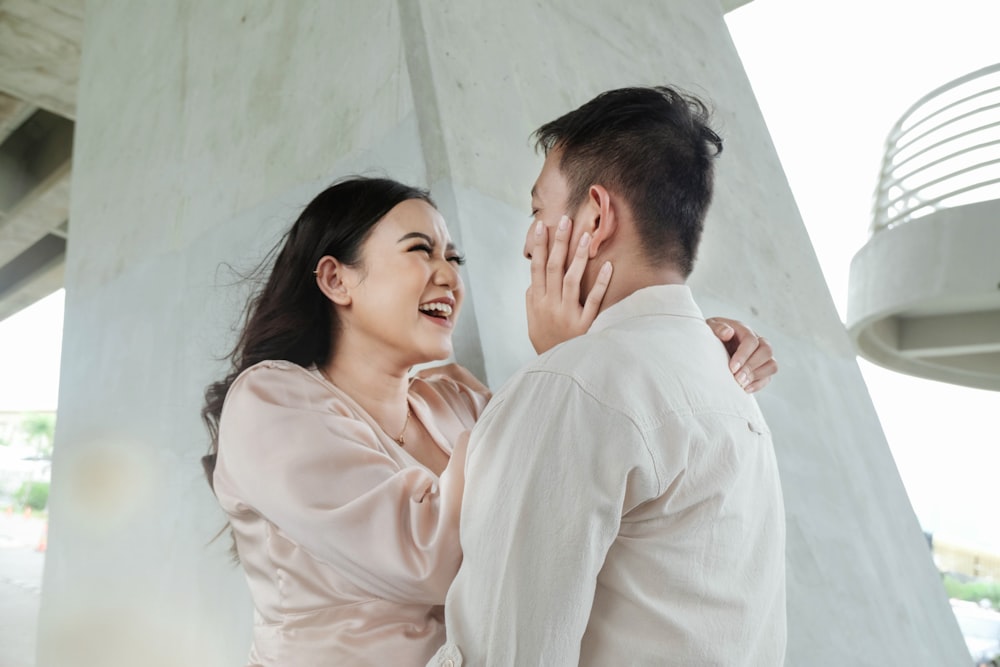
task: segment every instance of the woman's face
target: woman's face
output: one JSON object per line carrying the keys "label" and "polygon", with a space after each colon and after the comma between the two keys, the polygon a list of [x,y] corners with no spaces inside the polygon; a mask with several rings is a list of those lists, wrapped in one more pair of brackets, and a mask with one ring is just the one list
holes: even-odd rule
{"label": "woman's face", "polygon": [[375,225],[361,249],[361,261],[357,266],[344,268],[343,282],[351,297],[348,305],[339,307],[343,343],[348,338],[364,352],[389,355],[409,365],[448,358],[453,351],[451,337],[462,301],[464,289],[458,268],[463,260],[451,241],[444,219],[435,208],[418,198],[399,203]]}

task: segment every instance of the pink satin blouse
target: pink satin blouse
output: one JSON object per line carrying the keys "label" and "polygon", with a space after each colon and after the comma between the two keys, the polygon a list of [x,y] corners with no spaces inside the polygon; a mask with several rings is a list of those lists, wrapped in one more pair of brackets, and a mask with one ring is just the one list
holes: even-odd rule
{"label": "pink satin blouse", "polygon": [[[442,603],[461,561],[458,530],[462,470],[447,468],[439,478],[388,437],[360,406],[316,371],[283,361],[265,361],[244,371],[229,389],[221,418],[214,490],[231,523],[256,610],[249,665],[290,667],[424,665],[445,640]],[[433,376],[411,380],[409,395],[410,409],[446,453],[462,432],[471,429],[489,398],[489,391],[462,368],[449,365]]]}

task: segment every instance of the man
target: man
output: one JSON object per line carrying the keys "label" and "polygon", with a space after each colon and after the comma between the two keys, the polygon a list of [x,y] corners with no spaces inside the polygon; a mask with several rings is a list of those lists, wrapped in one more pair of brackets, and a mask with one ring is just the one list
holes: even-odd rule
{"label": "man", "polygon": [[[732,381],[723,347],[706,326],[685,282],[691,271],[713,188],[713,158],[721,151],[721,139],[708,127],[703,103],[663,87],[610,90],[535,132],[546,159],[531,195],[537,224],[529,231],[525,252],[532,260],[533,281],[528,297],[530,330],[536,347],[546,348],[546,326],[572,326],[546,315],[547,294],[572,284],[564,249],[588,260],[579,285],[583,295],[608,277],[607,262],[616,267],[596,319],[586,333],[551,349],[510,380],[493,399],[471,436],[461,526],[464,562],[446,600],[447,640],[432,665],[782,665],[786,641],[783,503],[770,433],[754,400]],[[546,258],[547,236],[554,230],[556,243]]]}

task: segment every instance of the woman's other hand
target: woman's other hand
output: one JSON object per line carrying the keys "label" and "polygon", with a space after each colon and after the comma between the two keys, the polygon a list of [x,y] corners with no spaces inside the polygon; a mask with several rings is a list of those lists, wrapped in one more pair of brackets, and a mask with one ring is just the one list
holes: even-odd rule
{"label": "woman's other hand", "polygon": [[725,345],[730,355],[730,368],[736,380],[747,393],[754,393],[768,385],[778,368],[771,345],[763,336],[759,336],[740,321],[718,317],[713,317],[706,320],[715,334]]}
{"label": "woman's other hand", "polygon": [[536,222],[531,260],[531,284],[526,293],[526,303],[529,337],[537,353],[542,353],[562,342],[587,332],[598,313],[611,278],[612,268],[609,262],[602,267],[585,301],[580,303],[581,284],[588,259],[589,234],[584,234],[573,250],[572,260],[566,265],[572,231],[572,221],[564,215],[556,229],[550,250],[548,240],[548,229],[540,222]]}

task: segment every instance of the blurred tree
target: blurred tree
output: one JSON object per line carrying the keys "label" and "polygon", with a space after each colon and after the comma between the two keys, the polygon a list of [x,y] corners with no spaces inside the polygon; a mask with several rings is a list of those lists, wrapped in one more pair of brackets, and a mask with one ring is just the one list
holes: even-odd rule
{"label": "blurred tree", "polygon": [[944,586],[949,598],[975,602],[982,604],[983,600],[988,600],[991,607],[995,609],[1000,609],[1000,582],[981,580],[961,581],[945,573],[943,580]]}
{"label": "blurred tree", "polygon": [[41,511],[45,509],[47,505],[50,484],[48,482],[34,481],[32,482],[24,482],[14,497],[17,503],[23,507],[30,507],[34,510]]}
{"label": "blurred tree", "polygon": [[56,418],[54,413],[29,413],[22,418],[20,428],[28,443],[34,447],[39,457],[46,458],[51,458],[52,453]]}

